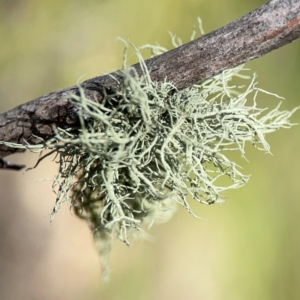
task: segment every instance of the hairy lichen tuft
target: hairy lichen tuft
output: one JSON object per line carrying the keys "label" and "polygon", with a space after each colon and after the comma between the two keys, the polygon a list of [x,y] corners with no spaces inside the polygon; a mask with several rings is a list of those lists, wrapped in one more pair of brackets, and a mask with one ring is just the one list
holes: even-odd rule
{"label": "hairy lichen tuft", "polygon": [[[143,69],[143,76],[132,76],[135,70],[125,67],[120,73],[122,82],[114,94],[107,95],[101,104],[87,98],[81,87],[79,96],[73,95],[73,102],[78,106],[81,124],[81,128],[76,132],[56,128],[56,138],[36,146],[17,146],[37,150],[49,149],[57,154],[59,165],[59,172],[54,180],[53,188],[57,195],[52,215],[52,219],[65,201],[72,206],[77,215],[87,221],[92,231],[99,251],[104,257],[109,251],[116,236],[128,245],[133,232],[142,232],[141,222],[151,225],[157,220],[164,221],[171,216],[177,203],[184,206],[191,214],[190,201],[196,201],[203,204],[210,204],[222,202],[221,193],[226,190],[239,188],[247,182],[248,176],[244,175],[236,163],[228,158],[228,151],[239,151],[244,158],[246,141],[265,152],[271,152],[264,135],[280,128],[288,128],[292,125],[288,120],[297,108],[292,111],[280,111],[280,103],[274,109],[258,108],[257,97],[265,91],[257,87],[255,76],[246,76],[242,67],[229,70],[204,82],[180,91],[170,82],[158,83],[152,81],[140,53],[136,50]],[[236,77],[248,82],[246,86],[239,87],[229,83]],[[229,178],[230,183],[223,186],[221,177]],[[154,54],[163,48],[152,48]]]}

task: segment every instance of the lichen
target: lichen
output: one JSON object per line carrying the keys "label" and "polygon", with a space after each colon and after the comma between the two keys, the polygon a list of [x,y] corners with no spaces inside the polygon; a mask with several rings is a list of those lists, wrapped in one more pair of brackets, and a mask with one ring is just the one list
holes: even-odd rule
{"label": "lichen", "polygon": [[[274,109],[258,108],[257,101],[259,94],[268,93],[257,87],[256,76],[248,76],[242,66],[225,71],[221,74],[180,91],[170,82],[157,83],[152,81],[148,70],[139,51],[134,47],[144,73],[140,78],[131,68],[124,67],[120,74],[122,81],[113,95],[107,95],[101,104],[87,98],[83,89],[79,86],[80,94],[72,96],[72,101],[78,106],[81,127],[77,132],[57,128],[55,137],[38,145],[19,145],[4,143],[10,146],[28,149],[32,151],[49,150],[56,153],[60,171],[53,180],[53,189],[56,194],[56,202],[51,216],[52,220],[63,203],[68,203],[79,217],[86,220],[93,233],[97,247],[102,256],[106,257],[116,237],[128,245],[134,232],[143,233],[142,224],[152,225],[156,220],[165,221],[173,214],[177,203],[186,208],[189,213],[194,214],[190,206],[190,200],[203,204],[214,204],[222,201],[222,191],[239,188],[247,182],[249,177],[241,172],[241,168],[233,161],[229,159],[227,154],[231,151],[237,151],[245,158],[245,144],[248,142],[260,150],[270,153],[270,148],[265,138],[265,134],[273,132],[280,128],[288,128],[292,126],[289,119],[298,107],[291,111],[280,110],[281,101]],[[162,47],[147,46],[155,56],[164,51]],[[247,86],[236,86],[231,82],[235,78],[247,81]],[[224,186],[222,177],[228,178],[230,183]]]}

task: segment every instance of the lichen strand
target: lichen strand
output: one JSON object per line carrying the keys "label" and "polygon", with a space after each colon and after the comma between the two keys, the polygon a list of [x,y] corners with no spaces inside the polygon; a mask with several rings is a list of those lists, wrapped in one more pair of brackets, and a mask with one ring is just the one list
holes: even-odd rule
{"label": "lichen strand", "polygon": [[[72,97],[80,112],[81,129],[76,131],[57,129],[55,139],[34,146],[3,143],[11,147],[26,148],[32,151],[49,150],[57,154],[59,165],[58,175],[53,180],[53,188],[56,193],[56,202],[52,215],[52,220],[62,204],[68,202],[77,215],[87,221],[93,233],[97,247],[101,255],[106,258],[116,237],[128,244],[133,234],[137,233],[142,234],[141,223],[151,225],[156,221],[166,221],[173,213],[178,202],[194,215],[189,203],[193,200],[205,204],[221,202],[221,194],[224,190],[239,188],[247,182],[248,176],[242,174],[238,165],[227,157],[229,151],[237,151],[245,156],[245,143],[249,142],[260,150],[270,152],[269,146],[265,139],[265,135],[278,129],[293,126],[288,120],[297,108],[292,111],[280,111],[280,104],[274,109],[262,109],[257,106],[257,96],[261,93],[267,93],[257,87],[255,78],[243,75],[245,71],[240,67],[226,71],[198,85],[179,91],[169,82],[159,84],[152,81],[140,53],[136,49],[144,73],[142,77],[132,76],[135,71],[126,67],[120,74],[123,80],[115,94],[106,96],[103,103],[97,103],[86,98],[84,89],[80,89],[80,95]],[[234,86],[230,81],[236,77],[247,82],[247,86],[243,87]],[[154,54],[164,50],[152,48]]]}
{"label": "lichen strand", "polygon": [[[93,122],[88,123],[81,119],[82,129],[76,134],[57,128],[56,143],[50,143],[46,146],[58,153],[60,170],[53,184],[58,187],[56,204],[53,211],[52,218],[56,213],[63,202],[68,202],[80,217],[86,219],[93,233],[101,255],[107,255],[115,236],[129,245],[129,237],[135,229],[141,233],[141,222],[152,224],[157,218],[161,220],[168,219],[174,210],[176,202],[182,205],[192,214],[189,202],[193,199],[202,204],[213,204],[221,201],[220,193],[226,190],[243,186],[248,181],[248,176],[243,175],[236,164],[227,158],[228,151],[237,150],[244,156],[245,143],[248,141],[258,149],[271,152],[264,135],[280,128],[288,128],[292,125],[288,120],[294,111],[280,111],[278,106],[272,110],[261,109],[257,107],[256,101],[258,94],[264,91],[256,87],[255,76],[251,78],[240,74],[243,68],[239,67],[179,92],[169,81],[159,84],[150,80],[148,71],[145,67],[143,78],[129,75],[130,69],[125,69],[121,75],[124,81],[115,94],[107,96],[102,104],[87,99],[83,89],[79,96],[74,96],[74,101],[81,111],[80,115],[88,116]],[[235,76],[249,81],[249,86],[242,88],[228,85]],[[228,177],[231,183],[225,186],[221,184],[220,177]]]}

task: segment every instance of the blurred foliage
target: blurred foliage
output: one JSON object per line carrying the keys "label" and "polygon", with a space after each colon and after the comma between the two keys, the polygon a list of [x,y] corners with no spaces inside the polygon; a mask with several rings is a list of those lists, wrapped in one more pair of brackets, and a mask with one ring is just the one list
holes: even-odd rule
{"label": "blurred foliage", "polygon": [[[62,226],[43,229],[48,220],[44,218],[37,222],[41,215],[42,198],[47,198],[49,210],[55,198],[50,189],[41,191],[40,183],[29,180],[21,184],[20,174],[1,172],[0,179],[1,198],[0,229],[1,244],[0,249],[0,299],[211,299],[298,299],[300,291],[300,262],[297,257],[300,250],[300,238],[298,230],[300,224],[299,181],[299,166],[300,152],[299,125],[289,130],[282,130],[268,137],[274,156],[262,154],[248,147],[247,159],[251,162],[240,161],[245,173],[253,174],[249,182],[243,189],[226,193],[226,202],[221,205],[208,206],[196,205],[193,209],[209,222],[197,220],[180,209],[173,219],[166,224],[157,227],[151,232],[156,238],[156,243],[136,242],[130,250],[121,245],[116,248],[111,258],[112,272],[110,283],[104,285],[100,283],[96,253],[93,257],[92,243],[86,243],[88,230],[80,231],[76,225],[81,222],[68,214],[70,220]],[[202,17],[204,30],[208,32],[238,18],[267,1],[211,0],[152,0],[105,0],[101,1],[57,0],[0,0],[0,106],[1,112],[54,90],[75,84],[87,78],[121,68],[123,44],[116,42],[116,37],[128,38],[136,45],[157,42],[165,47],[172,48],[168,30],[178,34],[186,43],[189,39],[192,28],[198,16]],[[259,86],[285,97],[284,108],[290,109],[299,104],[300,84],[300,43],[297,41],[245,65],[258,74]],[[40,168],[43,176],[53,163]],[[266,96],[260,100],[266,105],[273,98]],[[63,254],[68,245],[73,245],[67,256]],[[299,113],[292,118],[296,123],[299,119]],[[19,158],[23,161],[27,156],[23,155]]]}

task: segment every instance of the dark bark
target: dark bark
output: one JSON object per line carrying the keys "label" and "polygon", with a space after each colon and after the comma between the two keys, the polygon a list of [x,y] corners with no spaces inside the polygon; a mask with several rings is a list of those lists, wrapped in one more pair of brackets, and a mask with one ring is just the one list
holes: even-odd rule
{"label": "dark bark", "polygon": [[[224,70],[231,68],[263,55],[291,42],[300,37],[300,0],[271,0],[266,4],[235,21],[196,40],[146,61],[152,80],[160,82],[167,80],[173,82],[178,89],[182,89],[220,73]],[[67,128],[79,126],[76,107],[69,102],[70,94],[78,93],[78,85],[51,93],[19,106],[5,113],[0,116],[0,141],[25,144],[35,144],[39,142],[38,136],[46,140],[54,136],[51,125],[55,124],[60,127]],[[109,75],[100,76],[87,80],[81,85],[88,97],[97,101],[102,101],[104,92],[108,93],[117,87],[117,83],[110,75],[120,78],[117,71]],[[0,158],[21,150],[14,149],[1,145],[0,150]],[[133,65],[139,75],[141,73],[140,64]],[[0,162],[5,165],[3,158]]]}

